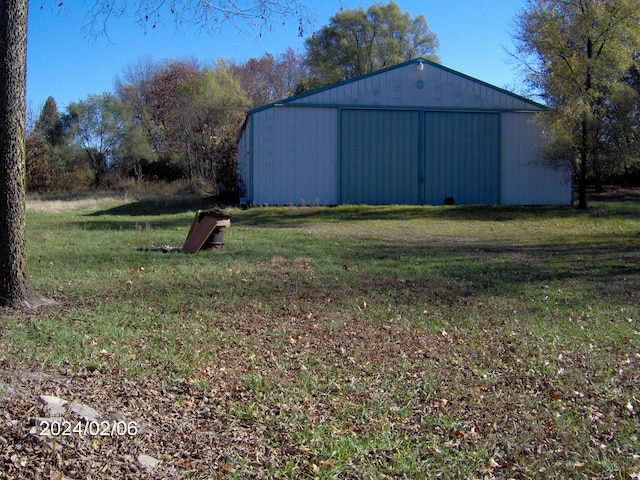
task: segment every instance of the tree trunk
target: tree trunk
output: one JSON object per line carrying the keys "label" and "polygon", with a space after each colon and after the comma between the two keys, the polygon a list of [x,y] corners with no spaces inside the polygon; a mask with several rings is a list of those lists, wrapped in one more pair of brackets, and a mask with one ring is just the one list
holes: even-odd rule
{"label": "tree trunk", "polygon": [[44,299],[31,287],[27,273],[27,265],[25,227],[25,172],[26,154],[25,129],[26,54],[27,0],[0,0],[0,86],[0,168],[0,306],[33,307],[49,302]]}
{"label": "tree trunk", "polygon": [[[587,209],[586,190],[586,186],[588,170],[588,159],[590,155],[594,158],[594,152],[589,150],[591,146],[589,143],[589,125],[586,117],[583,116],[581,128],[580,166],[578,184],[578,194],[579,192],[578,207],[581,209]],[[592,77],[590,65],[588,63],[585,77],[584,92],[588,98],[590,95],[592,87]],[[593,42],[591,38],[587,38],[587,50],[586,55],[589,63],[593,56]],[[590,107],[593,111],[593,102],[591,102]]]}
{"label": "tree trunk", "polygon": [[580,152],[580,160],[578,182],[578,208],[583,209],[587,209],[586,191],[586,187],[588,168],[587,164],[588,156],[588,130],[587,121],[583,119],[582,126],[582,134]]}
{"label": "tree trunk", "polygon": [[586,190],[587,166],[587,156],[585,152],[582,152],[580,156],[580,165],[578,183],[578,208],[583,209],[587,209]]}

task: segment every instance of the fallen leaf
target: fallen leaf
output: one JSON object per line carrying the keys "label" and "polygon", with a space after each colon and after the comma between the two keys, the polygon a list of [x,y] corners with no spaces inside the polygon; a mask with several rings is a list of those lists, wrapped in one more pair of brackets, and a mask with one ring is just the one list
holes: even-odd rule
{"label": "fallen leaf", "polygon": [[149,469],[151,470],[156,468],[160,464],[160,460],[145,454],[140,454],[137,458],[139,466],[144,469]]}
{"label": "fallen leaf", "polygon": [[231,465],[227,463],[220,463],[218,469],[223,473],[233,473],[236,471],[235,470],[232,465]]}

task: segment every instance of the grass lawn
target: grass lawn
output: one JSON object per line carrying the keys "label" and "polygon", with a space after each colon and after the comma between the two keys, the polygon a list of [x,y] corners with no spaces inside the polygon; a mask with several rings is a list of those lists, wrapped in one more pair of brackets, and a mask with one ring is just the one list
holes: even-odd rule
{"label": "grass lawn", "polygon": [[[156,201],[129,203],[104,200],[96,204],[47,209],[44,201],[28,212],[29,270],[36,288],[59,302],[57,307],[34,311],[0,311],[0,395],[8,398],[0,408],[1,478],[170,478],[640,478],[640,202],[593,202],[587,212],[569,208],[364,206],[228,209],[232,216],[223,251],[161,253],[150,246],[183,244],[194,213],[193,205]],[[54,437],[54,444],[29,431],[31,418],[48,414],[36,399],[41,393],[91,405],[103,415],[137,422],[136,435]],[[156,467],[139,464],[141,453],[161,461]]]}

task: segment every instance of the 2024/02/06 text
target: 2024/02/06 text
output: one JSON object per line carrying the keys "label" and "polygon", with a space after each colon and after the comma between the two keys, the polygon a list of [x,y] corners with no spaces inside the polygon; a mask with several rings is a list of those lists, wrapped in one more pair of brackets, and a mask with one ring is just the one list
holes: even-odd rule
{"label": "2024/02/06 text", "polygon": [[132,421],[128,422],[122,421],[88,421],[84,422],[80,421],[74,422],[62,419],[53,421],[43,420],[38,422],[40,429],[39,435],[52,437],[78,435],[93,436],[136,436],[139,432],[139,427],[137,422]]}

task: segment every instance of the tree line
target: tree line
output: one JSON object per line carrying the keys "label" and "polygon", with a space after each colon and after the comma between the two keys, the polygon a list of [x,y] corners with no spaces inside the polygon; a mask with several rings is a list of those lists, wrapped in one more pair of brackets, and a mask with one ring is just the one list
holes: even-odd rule
{"label": "tree line", "polygon": [[155,62],[146,57],[127,67],[115,81],[114,91],[95,94],[69,104],[64,112],[60,112],[53,97],[47,99],[27,138],[27,189],[33,191],[50,191],[96,187],[112,188],[127,181],[170,181],[181,179],[205,186],[210,194],[232,198],[236,193],[236,142],[246,111],[320,86],[354,77],[421,56],[437,60],[437,36],[430,30],[423,16],[413,17],[392,3],[338,12],[330,23],[305,41],[305,55],[288,49],[277,57],[269,53],[242,63],[219,60],[213,66],[201,66],[197,60],[170,59]]}
{"label": "tree line", "polygon": [[231,67],[222,61],[211,67],[200,67],[195,61],[169,60],[154,63],[145,58],[127,68],[115,83],[115,91],[90,95],[85,99],[70,103],[64,112],[59,112],[54,99],[49,96],[27,140],[27,189],[42,191],[73,189],[82,186],[86,188],[112,188],[125,179],[167,181],[182,179],[205,182],[218,194],[224,194],[233,183],[235,137],[242,123],[245,110],[250,107],[251,101]]}

